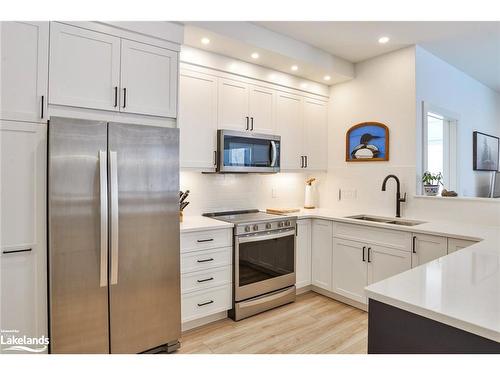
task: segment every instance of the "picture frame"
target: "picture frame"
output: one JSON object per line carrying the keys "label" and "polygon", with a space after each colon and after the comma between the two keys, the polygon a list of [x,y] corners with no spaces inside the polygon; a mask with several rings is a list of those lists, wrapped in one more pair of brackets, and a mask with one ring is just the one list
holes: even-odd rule
{"label": "picture frame", "polygon": [[473,170],[478,171],[499,171],[499,166],[500,138],[495,136],[477,131],[473,131]]}
{"label": "picture frame", "polygon": [[389,129],[385,124],[373,121],[369,121],[356,124],[347,130],[346,135],[346,152],[345,157],[346,162],[389,161]]}

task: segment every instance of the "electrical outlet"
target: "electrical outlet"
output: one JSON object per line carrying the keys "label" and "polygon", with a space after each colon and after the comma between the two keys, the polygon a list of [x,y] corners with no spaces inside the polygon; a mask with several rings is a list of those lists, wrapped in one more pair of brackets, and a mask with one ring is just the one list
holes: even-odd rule
{"label": "electrical outlet", "polygon": [[355,189],[339,189],[339,195],[338,199],[339,201],[344,200],[353,200],[357,199],[357,190]]}

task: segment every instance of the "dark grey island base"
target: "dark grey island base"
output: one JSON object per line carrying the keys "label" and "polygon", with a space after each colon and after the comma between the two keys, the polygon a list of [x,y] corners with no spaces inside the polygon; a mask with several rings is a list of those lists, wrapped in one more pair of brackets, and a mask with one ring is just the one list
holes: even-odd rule
{"label": "dark grey island base", "polygon": [[368,354],[500,354],[500,343],[421,316],[374,300],[369,299]]}

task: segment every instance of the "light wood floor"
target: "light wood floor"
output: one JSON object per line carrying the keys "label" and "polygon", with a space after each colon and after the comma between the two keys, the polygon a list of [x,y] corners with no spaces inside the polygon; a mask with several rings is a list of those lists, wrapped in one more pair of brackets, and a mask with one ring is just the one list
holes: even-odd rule
{"label": "light wood floor", "polygon": [[227,319],[221,320],[183,333],[181,340],[181,347],[178,353],[215,353],[222,354],[245,353],[266,354],[279,353],[283,354],[292,353],[298,354],[329,353],[366,353],[367,347],[367,313],[313,292],[308,292],[298,296],[295,303],[283,306],[237,322]]}

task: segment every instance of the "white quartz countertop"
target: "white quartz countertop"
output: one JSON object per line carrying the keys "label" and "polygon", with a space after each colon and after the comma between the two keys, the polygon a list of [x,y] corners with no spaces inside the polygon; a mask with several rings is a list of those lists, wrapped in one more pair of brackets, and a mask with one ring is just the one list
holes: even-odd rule
{"label": "white quartz countertop", "polygon": [[[411,227],[397,226],[390,224],[363,222],[361,224],[399,230],[481,241],[473,245],[379,282],[372,284],[365,288],[367,297],[440,322],[492,340],[500,342],[500,228],[449,221],[428,221],[422,218],[404,218],[421,220],[427,222]],[[318,210],[302,210],[295,215],[299,218],[320,218],[360,224],[360,221],[343,217],[357,214],[317,209]]]}
{"label": "white quartz countertop", "polygon": [[[374,284],[369,285],[366,289],[367,297],[478,335],[500,342],[500,228],[449,221],[434,221],[423,218],[403,218],[425,221],[425,223],[410,227],[372,222],[363,222],[345,217],[362,213],[322,209],[303,210],[289,215],[299,219],[316,218],[411,232],[428,234],[481,241],[473,245]],[[200,216],[187,216],[181,224],[181,232],[209,229],[230,228],[231,224]]]}
{"label": "white quartz countertop", "polygon": [[183,233],[196,231],[207,230],[211,230],[229,228],[233,227],[232,223],[225,222],[210,218],[199,215],[194,215],[192,216],[184,216],[183,220],[180,224],[180,232]]}

